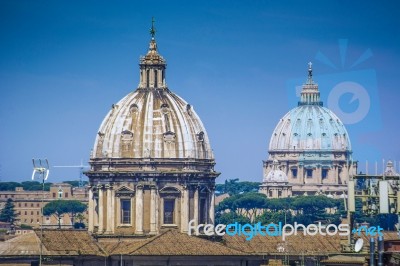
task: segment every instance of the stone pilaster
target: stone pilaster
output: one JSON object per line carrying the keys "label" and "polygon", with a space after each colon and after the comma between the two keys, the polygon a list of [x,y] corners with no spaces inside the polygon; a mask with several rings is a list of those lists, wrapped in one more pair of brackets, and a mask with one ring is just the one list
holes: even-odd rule
{"label": "stone pilaster", "polygon": [[158,209],[157,204],[158,206],[157,194],[157,190],[155,186],[151,186],[150,195],[150,234],[157,234],[158,230],[158,224],[157,215]]}
{"label": "stone pilaster", "polygon": [[112,188],[113,187],[108,184],[105,186],[106,190],[107,199],[107,203],[106,214],[107,212],[106,221],[106,232],[108,233],[112,233],[114,229],[113,226],[113,222],[112,222],[114,217],[113,216],[114,208],[112,204],[113,193]]}
{"label": "stone pilaster", "polygon": [[186,232],[188,231],[189,213],[189,191],[187,186],[184,186],[182,191],[181,206],[181,230],[182,232]]}
{"label": "stone pilaster", "polygon": [[104,205],[103,207],[104,200],[104,196],[103,185],[98,185],[98,193],[99,197],[98,204],[98,231],[99,233],[103,233],[104,229]]}
{"label": "stone pilaster", "polygon": [[198,225],[199,217],[199,187],[196,186],[194,192],[194,200],[193,209],[194,207],[193,214],[193,218],[195,221],[195,225]]}
{"label": "stone pilaster", "polygon": [[138,185],[136,188],[136,193],[135,208],[136,212],[135,221],[135,234],[143,234],[143,187],[142,185]]}
{"label": "stone pilaster", "polygon": [[94,230],[94,202],[95,200],[93,196],[93,192],[92,187],[88,187],[89,191],[88,210],[88,230],[89,232],[93,232]]}
{"label": "stone pilaster", "polygon": [[212,188],[209,194],[210,199],[208,200],[210,201],[209,208],[209,220],[211,224],[214,224],[215,220],[215,192],[214,188]]}

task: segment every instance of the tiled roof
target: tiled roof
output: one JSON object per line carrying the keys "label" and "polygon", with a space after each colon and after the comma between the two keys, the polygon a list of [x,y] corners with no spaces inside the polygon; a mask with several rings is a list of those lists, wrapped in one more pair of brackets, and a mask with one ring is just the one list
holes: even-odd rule
{"label": "tiled roof", "polygon": [[0,242],[0,256],[18,256],[23,255],[27,256],[32,255],[40,255],[40,241],[35,233],[31,232],[23,235],[17,236],[4,242]]}
{"label": "tiled roof", "polygon": [[[67,230],[43,230],[43,243],[47,250],[49,254],[54,255],[89,255],[102,256],[107,255],[94,239],[89,235],[87,231]],[[38,238],[40,235],[40,231],[36,231]]]}
{"label": "tiled roof", "polygon": [[161,234],[150,239],[138,241],[139,240],[129,240],[121,241],[116,245],[99,243],[112,255],[117,255],[121,254],[126,255],[131,255],[146,256],[151,255],[156,256],[158,255],[173,256],[189,255],[194,256],[233,256],[250,255],[241,251],[230,248],[218,242],[211,241],[194,236],[190,236],[184,233],[181,233],[175,230],[169,230]]}
{"label": "tiled roof", "polygon": [[[347,244],[347,237],[338,235],[330,236],[323,236],[319,235],[311,236],[309,235],[305,236],[299,233],[298,235],[287,236],[286,241],[282,241],[282,236],[262,236],[258,235],[253,237],[252,241],[247,241],[245,236],[231,236],[225,235],[223,239],[226,246],[241,251],[254,254],[311,254],[335,254],[342,253],[341,244]],[[384,240],[398,239],[397,232],[384,232]],[[368,239],[363,233],[364,245],[363,251],[367,251],[369,246]]]}

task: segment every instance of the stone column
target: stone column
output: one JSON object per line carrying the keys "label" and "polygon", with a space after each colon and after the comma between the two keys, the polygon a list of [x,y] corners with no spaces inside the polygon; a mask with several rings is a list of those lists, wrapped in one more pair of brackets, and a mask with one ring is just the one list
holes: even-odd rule
{"label": "stone column", "polygon": [[160,68],[157,72],[157,83],[158,81],[157,87],[162,87],[162,71]]}
{"label": "stone column", "polygon": [[342,180],[342,184],[347,184],[349,179],[349,169],[350,165],[349,164],[345,164],[343,168],[341,182]]}
{"label": "stone column", "polygon": [[154,72],[153,69],[150,69],[149,74],[150,74],[149,78],[150,77],[149,79],[150,85],[149,87],[153,88],[155,87],[154,84],[154,78],[155,80],[154,76]]}
{"label": "stone column", "polygon": [[317,166],[316,169],[316,176],[317,178],[316,177],[317,184],[322,184],[322,166]]}
{"label": "stone column", "polygon": [[335,184],[339,184],[339,165],[336,165],[335,168]]}
{"label": "stone column", "polygon": [[150,234],[157,234],[158,229],[157,216],[157,191],[155,186],[151,186],[150,197]]}
{"label": "stone column", "polygon": [[135,230],[135,234],[143,234],[143,186],[139,185],[136,188],[137,191],[136,192],[135,208],[136,212],[135,223],[136,227]]}
{"label": "stone column", "polygon": [[211,224],[214,224],[215,218],[215,191],[213,187],[209,193],[210,195],[209,216],[209,220]]}
{"label": "stone column", "polygon": [[107,205],[106,214],[107,212],[106,221],[106,232],[108,233],[112,233],[113,231],[112,223],[113,215],[113,211],[114,209],[112,205],[112,188],[108,183],[106,186],[107,201]]}
{"label": "stone column", "polygon": [[304,173],[304,166],[299,166],[298,169],[298,175],[300,182],[298,183],[302,184],[305,184]]}
{"label": "stone column", "polygon": [[89,232],[93,232],[94,230],[94,201],[92,187],[89,187],[89,193],[88,210],[88,230]]}
{"label": "stone column", "polygon": [[184,186],[182,191],[181,206],[181,232],[185,232],[184,233],[188,231],[189,213],[189,191],[187,186]]}
{"label": "stone column", "polygon": [[99,197],[98,204],[98,231],[99,233],[103,233],[104,229],[103,225],[104,219],[104,208],[103,204],[104,198],[103,191],[103,187],[102,185],[98,185],[98,193]]}
{"label": "stone column", "polygon": [[199,217],[199,187],[196,186],[194,192],[194,203],[193,205],[194,209],[193,213],[194,215],[193,219],[195,220],[195,224],[196,226],[198,225]]}

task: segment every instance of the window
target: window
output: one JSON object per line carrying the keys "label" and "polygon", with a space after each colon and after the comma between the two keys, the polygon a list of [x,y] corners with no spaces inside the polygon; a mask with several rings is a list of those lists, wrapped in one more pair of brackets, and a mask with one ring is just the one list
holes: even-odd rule
{"label": "window", "polygon": [[269,197],[272,198],[273,196],[273,191],[271,189],[269,192]]}
{"label": "window", "polygon": [[63,194],[63,190],[60,188],[58,191],[58,198],[61,199]]}
{"label": "window", "polygon": [[328,174],[328,169],[322,169],[322,179],[326,179]]}
{"label": "window", "polygon": [[31,211],[31,215],[33,215],[33,211]]}
{"label": "window", "polygon": [[56,194],[57,193],[53,192],[53,198],[56,198]]}
{"label": "window", "polygon": [[34,205],[35,204],[31,203],[31,207],[34,207]]}
{"label": "window", "polygon": [[25,211],[25,215],[27,215],[27,211]]}
{"label": "window", "polygon": [[40,207],[40,205],[41,204],[37,203],[37,207]]}
{"label": "window", "polygon": [[164,199],[164,224],[174,224],[174,210],[175,200],[173,199]]}
{"label": "window", "polygon": [[278,198],[281,198],[282,196],[282,191],[278,191]]}
{"label": "window", "polygon": [[128,200],[125,199],[121,200],[121,223],[124,224],[130,224],[131,222],[131,200]]}
{"label": "window", "polygon": [[307,176],[307,178],[312,178],[312,174],[313,170],[312,169],[308,169],[306,170]]}
{"label": "window", "polygon": [[68,192],[65,193],[65,198],[68,198]]}
{"label": "window", "polygon": [[207,223],[206,219],[207,219],[206,213],[207,211],[206,200],[205,198],[201,198],[200,201],[200,213],[199,217],[200,219],[200,223],[205,223],[203,224]]}
{"label": "window", "polygon": [[39,211],[37,211],[37,215],[39,215]]}
{"label": "window", "polygon": [[18,207],[21,207],[21,203],[18,203]]}
{"label": "window", "polygon": [[27,207],[27,203],[25,203],[24,206]]}
{"label": "window", "polygon": [[297,178],[297,170],[298,172],[297,168],[293,168],[291,169],[292,175],[293,178]]}

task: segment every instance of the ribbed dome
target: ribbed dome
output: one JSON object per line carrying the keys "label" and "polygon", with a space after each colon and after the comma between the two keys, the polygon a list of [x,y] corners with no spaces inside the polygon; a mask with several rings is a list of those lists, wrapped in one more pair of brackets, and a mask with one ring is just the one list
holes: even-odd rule
{"label": "ribbed dome", "polygon": [[103,121],[99,129],[95,142],[91,159],[92,163],[106,159],[128,159],[129,164],[139,163],[141,158],[162,161],[163,164],[168,161],[168,167],[177,168],[188,166],[176,166],[169,164],[177,159],[207,159],[207,165],[214,165],[213,155],[205,128],[192,106],[168,89],[165,79],[166,62],[162,56],[158,54],[156,41],[153,36],[150,42],[149,49],[146,55],[140,58],[140,82],[137,90],[130,93],[116,104],[112,105],[112,108]]}
{"label": "ribbed dome", "polygon": [[308,77],[307,82],[303,86],[300,100],[297,107],[288,112],[279,122],[274,131],[270,140],[269,151],[300,151],[304,150],[311,151],[351,151],[351,144],[347,132],[343,124],[340,120],[333,112],[328,109],[323,107],[323,103],[320,100],[320,94],[318,88],[318,84],[314,83],[312,76],[312,64],[309,62]]}
{"label": "ribbed dome", "polygon": [[213,157],[206,131],[199,117],[190,105],[178,96],[166,89],[137,89],[136,91],[129,94],[113,106],[101,125],[94,146],[94,155],[98,158],[104,157],[119,158],[185,158],[212,159]]}
{"label": "ribbed dome", "polygon": [[273,133],[270,141],[269,148],[270,151],[279,150],[336,150],[351,150],[351,144],[346,130],[343,124],[337,116],[333,112],[328,109],[318,105],[301,105],[291,110],[280,120]]}

